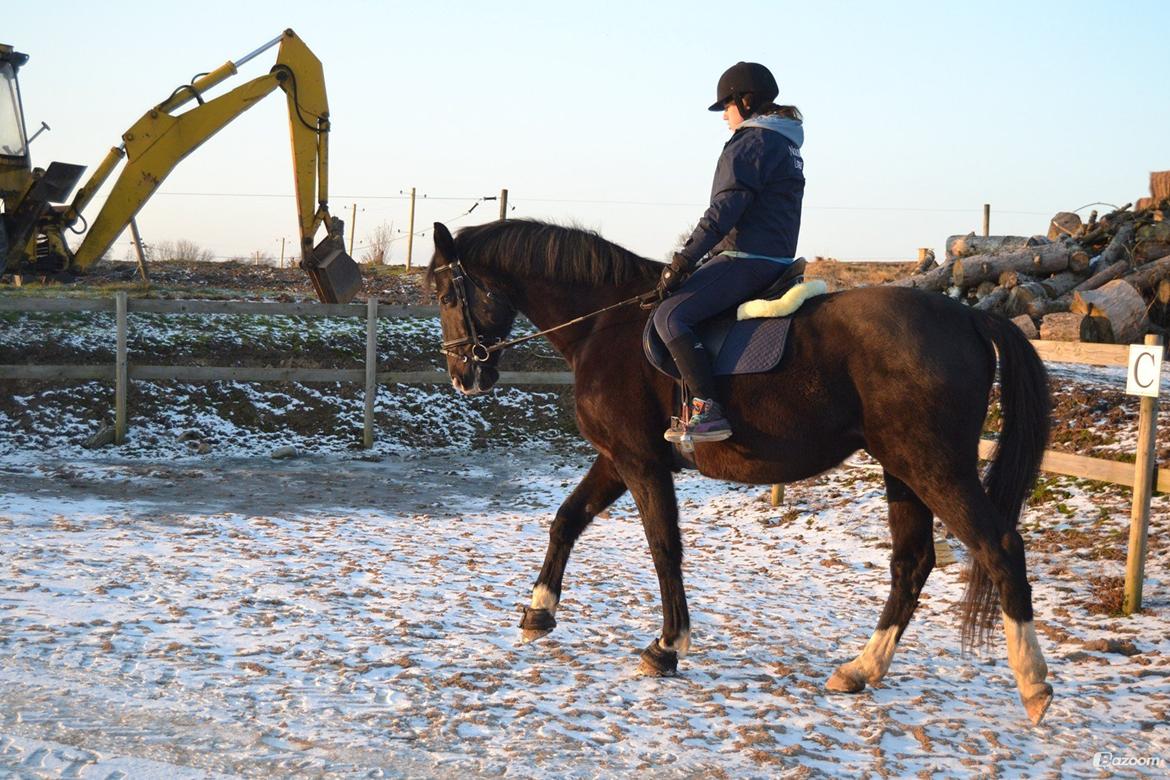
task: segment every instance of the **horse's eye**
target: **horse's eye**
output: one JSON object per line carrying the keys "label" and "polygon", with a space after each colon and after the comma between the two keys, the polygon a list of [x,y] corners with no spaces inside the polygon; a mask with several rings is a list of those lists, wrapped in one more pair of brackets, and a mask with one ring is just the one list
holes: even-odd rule
{"label": "horse's eye", "polygon": [[447,294],[442,295],[440,299],[441,304],[446,306],[450,306],[454,304],[454,296],[449,293],[445,293]]}

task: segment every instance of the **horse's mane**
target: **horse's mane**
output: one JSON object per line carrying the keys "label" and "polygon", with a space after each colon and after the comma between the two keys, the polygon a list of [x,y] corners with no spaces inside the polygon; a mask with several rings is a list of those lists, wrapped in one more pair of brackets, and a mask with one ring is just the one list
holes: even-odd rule
{"label": "horse's mane", "polygon": [[[459,256],[470,266],[495,269],[518,277],[550,280],[582,286],[612,286],[638,281],[652,281],[660,274],[661,266],[602,238],[595,231],[525,219],[510,219],[462,228],[454,238]],[[428,269],[428,283],[432,275],[432,269]]]}

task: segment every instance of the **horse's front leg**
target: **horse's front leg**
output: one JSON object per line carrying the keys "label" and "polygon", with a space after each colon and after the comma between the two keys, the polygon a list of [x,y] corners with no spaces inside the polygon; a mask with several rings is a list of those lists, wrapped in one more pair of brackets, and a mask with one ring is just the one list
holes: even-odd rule
{"label": "horse's front leg", "polygon": [[678,656],[686,654],[690,644],[690,622],[682,575],[682,547],[676,498],[671,471],[668,467],[641,462],[634,464],[623,464],[622,474],[638,507],[659,582],[663,606],[663,624],[660,638],[654,640],[642,653],[640,667],[643,672],[659,675],[672,675],[677,671]]}
{"label": "horse's front leg", "polygon": [[559,507],[549,533],[550,538],[544,563],[533,590],[531,605],[525,609],[521,623],[522,637],[525,642],[532,641],[549,633],[556,625],[555,614],[561,595],[564,572],[572,549],[579,536],[597,514],[605,510],[625,492],[626,486],[607,457],[599,455],[582,481]]}

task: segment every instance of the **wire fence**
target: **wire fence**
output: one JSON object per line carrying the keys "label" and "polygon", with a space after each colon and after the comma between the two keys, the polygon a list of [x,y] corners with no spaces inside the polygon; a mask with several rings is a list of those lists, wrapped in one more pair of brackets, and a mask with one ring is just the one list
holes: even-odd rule
{"label": "wire fence", "polygon": [[[395,192],[377,193],[340,193],[332,195],[333,203],[349,203],[355,214],[367,219],[350,219],[349,229],[353,255],[358,259],[367,254],[390,257],[389,247],[398,246],[412,238],[424,238],[431,233],[430,223],[457,224],[471,216],[485,203],[499,200],[497,195],[417,193],[415,203],[463,204],[458,208],[447,209],[421,223],[426,226],[411,231],[400,226],[407,221],[401,215],[373,205],[387,202],[408,203],[413,200],[408,187]],[[709,204],[700,201],[615,198],[565,197],[539,194],[528,196],[512,196],[507,211],[508,216],[532,212],[531,205],[561,205],[604,206],[624,209],[633,207],[679,209],[681,223],[692,219]],[[919,204],[889,205],[816,203],[805,202],[804,212],[849,212],[878,215],[979,214],[982,206],[947,206]],[[272,199],[293,200],[293,193],[173,191],[159,190],[155,198],[226,198],[268,200]],[[220,261],[232,260],[272,265],[285,265],[295,261],[288,258],[282,263],[277,256],[276,248],[282,240],[277,236],[270,249],[210,253],[205,259]],[[1062,208],[1046,211],[1007,208],[995,210],[998,216],[1050,217]],[[385,225],[392,235],[387,239],[371,243],[372,230],[366,226],[360,229],[355,222],[367,223],[372,218],[375,229]],[[839,260],[910,261],[912,256],[886,256],[844,257],[833,255]],[[297,247],[297,240],[285,236],[287,247]],[[351,212],[342,207],[336,215],[344,217]],[[127,243],[127,259],[131,258],[132,247]]]}

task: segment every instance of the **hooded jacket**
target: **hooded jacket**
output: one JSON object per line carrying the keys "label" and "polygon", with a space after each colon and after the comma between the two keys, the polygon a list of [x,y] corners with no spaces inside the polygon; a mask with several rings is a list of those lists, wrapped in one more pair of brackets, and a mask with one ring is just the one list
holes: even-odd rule
{"label": "hooded jacket", "polygon": [[804,139],[802,123],[798,120],[771,115],[746,119],[735,131],[724,147],[715,171],[710,205],[680,253],[693,264],[710,252],[737,252],[774,258],[791,258],[795,256],[801,217],[801,208],[805,181],[800,150]]}

